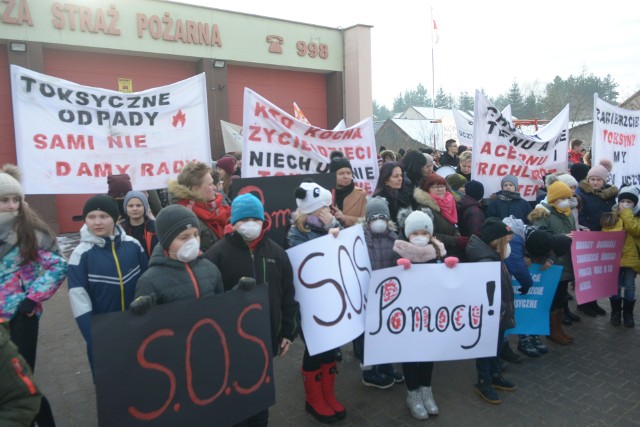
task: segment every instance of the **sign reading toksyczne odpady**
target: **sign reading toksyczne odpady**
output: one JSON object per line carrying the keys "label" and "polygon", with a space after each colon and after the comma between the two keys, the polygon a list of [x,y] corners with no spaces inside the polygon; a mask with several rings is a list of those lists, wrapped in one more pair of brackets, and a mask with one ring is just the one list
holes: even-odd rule
{"label": "sign reading toksyczne odpady", "polygon": [[355,184],[363,188],[370,196],[374,191],[378,176],[377,155],[372,118],[370,117],[349,128],[329,130],[319,128],[296,119],[249,88],[245,88],[243,118],[243,144],[242,171],[243,177],[253,178],[262,176],[323,173],[329,171],[330,155],[332,151],[342,151],[351,164]]}
{"label": "sign reading toksyczne odpady", "polygon": [[400,267],[393,267],[374,271],[370,280],[366,315],[364,365],[399,362],[440,361],[495,356],[497,351],[501,301],[500,276],[500,262],[485,263],[462,263],[451,269],[442,264],[414,264],[407,271]]}
{"label": "sign reading toksyczne odpady", "polygon": [[23,173],[23,186],[27,194],[91,194],[107,192],[107,175],[112,174],[128,174],[136,191],[166,187],[168,178],[175,178],[186,162],[197,160],[209,163],[211,159],[205,80],[204,73],[173,84],[135,93],[124,93],[81,85],[26,69],[11,64],[11,78],[17,159]]}
{"label": "sign reading toksyczne odpady", "polygon": [[361,224],[340,231],[338,237],[327,235],[301,244],[287,250],[294,271],[295,298],[300,303],[301,324],[307,349],[313,355],[334,349],[356,338],[363,333],[367,303],[366,299],[371,271],[370,261]]}
{"label": "sign reading toksyczne odpady", "polygon": [[610,104],[602,100],[595,93],[594,98],[594,114],[592,143],[594,158],[592,164],[597,164],[602,160],[608,160],[612,162],[612,169],[610,175],[611,184],[620,188],[630,185],[640,185],[640,126],[640,111],[624,109]]}
{"label": "sign reading toksyczne odpady", "polygon": [[535,135],[525,135],[512,125],[509,119],[503,114],[480,92],[476,91],[474,110],[472,173],[472,177],[484,185],[485,193],[489,195],[501,190],[501,180],[508,175],[515,175],[519,181],[519,192],[524,200],[535,201],[539,187],[543,185],[543,179],[546,174],[567,170],[569,104],[557,116]]}

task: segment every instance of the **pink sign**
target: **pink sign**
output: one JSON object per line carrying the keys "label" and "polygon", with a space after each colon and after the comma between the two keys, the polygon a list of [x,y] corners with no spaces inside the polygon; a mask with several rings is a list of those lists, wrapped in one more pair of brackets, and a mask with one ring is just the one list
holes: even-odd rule
{"label": "pink sign", "polygon": [[583,232],[575,232],[572,243],[571,252],[575,281],[575,293],[578,304],[582,304],[613,295],[617,293],[618,276],[625,237],[625,232],[598,232],[587,231]]}

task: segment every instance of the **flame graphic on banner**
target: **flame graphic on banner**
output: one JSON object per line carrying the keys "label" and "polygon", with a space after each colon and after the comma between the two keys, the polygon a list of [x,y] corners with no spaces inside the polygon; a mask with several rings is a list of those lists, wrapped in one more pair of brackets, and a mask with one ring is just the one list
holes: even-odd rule
{"label": "flame graphic on banner", "polygon": [[184,127],[186,120],[186,115],[180,110],[173,117],[173,119],[172,123],[173,127],[177,127],[179,123],[182,127]]}

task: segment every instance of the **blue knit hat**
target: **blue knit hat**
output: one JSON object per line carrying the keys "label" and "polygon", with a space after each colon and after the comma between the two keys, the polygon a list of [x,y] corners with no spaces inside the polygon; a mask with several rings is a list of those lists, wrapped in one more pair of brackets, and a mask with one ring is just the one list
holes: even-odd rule
{"label": "blue knit hat", "polygon": [[251,194],[247,193],[236,197],[232,202],[231,211],[231,224],[235,224],[238,221],[248,219],[255,219],[264,220],[264,207],[258,198]]}
{"label": "blue knit hat", "polygon": [[126,207],[129,201],[133,198],[137,198],[142,202],[144,209],[144,217],[150,212],[149,202],[147,197],[144,193],[137,191],[128,191],[124,198],[123,207],[126,214]]}

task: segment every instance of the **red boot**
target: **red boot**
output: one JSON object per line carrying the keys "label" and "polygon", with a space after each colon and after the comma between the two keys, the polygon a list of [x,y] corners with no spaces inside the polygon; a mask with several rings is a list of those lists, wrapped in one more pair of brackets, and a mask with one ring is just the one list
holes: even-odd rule
{"label": "red boot", "polygon": [[336,414],[332,408],[323,398],[323,388],[324,382],[321,368],[315,371],[306,371],[302,370],[303,379],[305,391],[305,410],[314,416],[319,421],[323,423],[331,423],[337,421]]}
{"label": "red boot", "polygon": [[334,410],[337,419],[344,419],[346,416],[346,408],[339,402],[338,402],[334,394],[334,386],[336,374],[338,373],[336,362],[326,364],[322,364],[322,392],[325,402]]}

